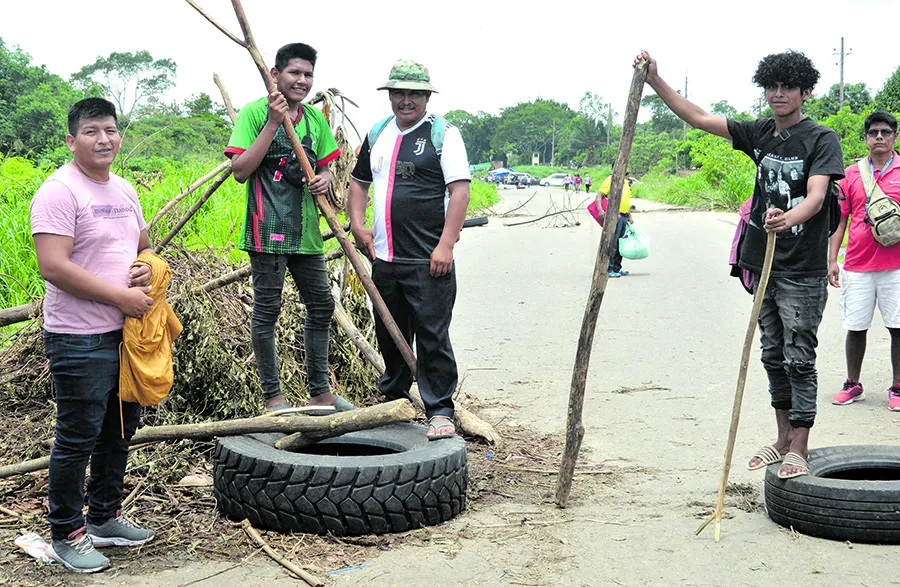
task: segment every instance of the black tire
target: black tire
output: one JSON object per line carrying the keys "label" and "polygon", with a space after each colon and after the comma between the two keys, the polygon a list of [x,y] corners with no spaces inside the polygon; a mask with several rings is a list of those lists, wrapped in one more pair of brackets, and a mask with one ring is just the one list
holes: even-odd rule
{"label": "black tire", "polygon": [[389,453],[375,456],[337,456],[288,452],[274,448],[274,442],[285,435],[274,433],[222,438],[217,442],[214,461],[214,494],[220,509],[235,520],[248,519],[254,526],[274,530],[320,534],[355,535],[401,532],[446,521],[458,515],[466,508],[467,458],[465,441],[459,437],[428,442],[425,427],[417,424],[396,424],[375,429],[351,433],[317,443],[316,447],[339,451],[341,445],[374,447]]}
{"label": "black tire", "polygon": [[474,217],[466,219],[463,224],[463,228],[466,228],[480,226],[488,224],[488,217],[484,216]]}
{"label": "black tire", "polygon": [[[802,533],[824,538],[870,543],[900,543],[900,448],[887,446],[842,446],[810,450],[810,475],[785,480],[779,479],[776,475],[781,464],[769,465],[765,478],[765,500],[768,513],[773,521]],[[835,478],[841,474],[860,469],[879,470],[890,480],[858,480]]]}

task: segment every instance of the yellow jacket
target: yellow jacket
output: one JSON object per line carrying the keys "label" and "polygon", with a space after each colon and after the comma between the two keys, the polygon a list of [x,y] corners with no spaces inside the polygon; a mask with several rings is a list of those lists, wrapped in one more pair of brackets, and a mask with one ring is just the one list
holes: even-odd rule
{"label": "yellow jacket", "polygon": [[168,263],[154,252],[144,251],[132,265],[148,265],[151,269],[150,296],[155,301],[141,319],[126,317],[123,329],[123,341],[120,347],[120,369],[119,396],[121,401],[138,403],[143,406],[156,405],[166,397],[171,389],[174,377],[173,368],[172,342],[182,332],[183,327],[166,299],[166,289],[172,277]]}
{"label": "yellow jacket", "polygon": [[[619,210],[620,214],[626,214],[630,213],[630,202],[631,196],[630,183],[626,178],[623,184],[623,187]],[[601,184],[599,191],[601,193],[608,196],[611,188],[612,176],[608,176]]]}

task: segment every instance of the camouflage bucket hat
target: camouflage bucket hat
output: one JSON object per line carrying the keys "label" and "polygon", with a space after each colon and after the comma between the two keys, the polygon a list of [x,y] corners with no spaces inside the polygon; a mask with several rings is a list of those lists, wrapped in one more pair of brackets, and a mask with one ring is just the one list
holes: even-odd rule
{"label": "camouflage bucket hat", "polygon": [[381,90],[400,89],[423,90],[434,92],[438,92],[430,83],[430,78],[428,70],[424,65],[405,59],[400,59],[393,64],[388,81],[382,86],[377,89]]}

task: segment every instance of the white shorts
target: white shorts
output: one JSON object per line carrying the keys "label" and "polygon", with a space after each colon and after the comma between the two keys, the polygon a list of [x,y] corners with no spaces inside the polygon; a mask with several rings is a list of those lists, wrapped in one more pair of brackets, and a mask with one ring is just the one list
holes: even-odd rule
{"label": "white shorts", "polygon": [[871,328],[876,300],[885,326],[889,328],[900,328],[900,270],[864,272],[857,272],[842,270],[842,283],[840,304],[843,328],[853,331],[863,331]]}

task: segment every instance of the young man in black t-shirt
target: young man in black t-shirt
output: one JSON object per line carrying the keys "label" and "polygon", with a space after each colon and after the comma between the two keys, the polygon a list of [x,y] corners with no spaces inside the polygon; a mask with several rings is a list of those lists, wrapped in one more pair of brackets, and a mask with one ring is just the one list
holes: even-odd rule
{"label": "young man in black t-shirt", "polygon": [[634,60],[646,59],[649,63],[647,82],[674,113],[692,126],[733,141],[734,148],[748,154],[758,166],[749,224],[739,256],[739,265],[755,274],[757,283],[763,263],[768,230],[778,233],[772,271],[759,318],[762,362],[766,370],[779,434],[773,445],[764,447],[747,463],[750,470],[762,469],[770,464],[782,462],[777,476],[787,478],[808,474],[808,438],[816,413],[817,376],[815,367],[818,326],[821,320],[827,296],[829,218],[832,181],[843,177],[843,162],[839,141],[834,131],[805,119],[801,111],[803,102],[810,97],[820,74],[803,53],[790,51],[762,58],[752,81],[765,89],[766,98],[775,118],[741,122],[709,114],[680,95],[659,76],[656,62],[645,50]]}

